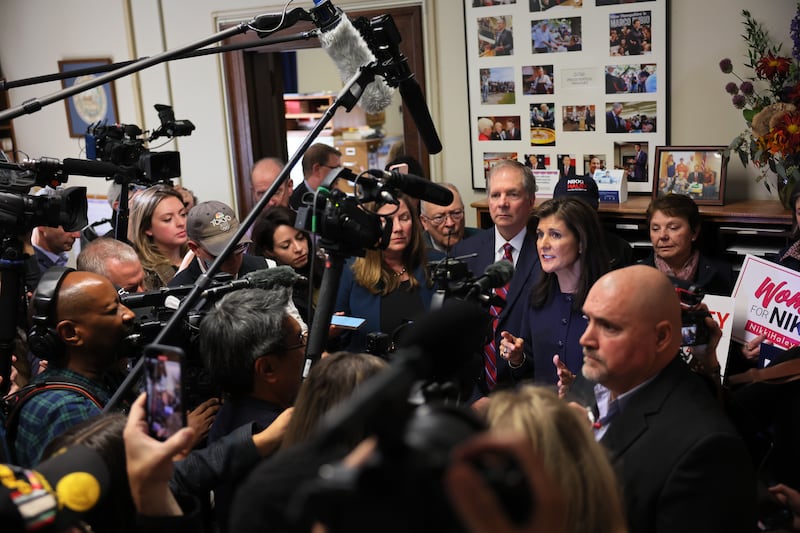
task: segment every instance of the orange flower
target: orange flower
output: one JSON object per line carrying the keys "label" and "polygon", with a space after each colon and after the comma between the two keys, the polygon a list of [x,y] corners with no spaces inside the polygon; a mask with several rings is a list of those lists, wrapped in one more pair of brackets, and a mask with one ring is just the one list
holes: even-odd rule
{"label": "orange flower", "polygon": [[756,65],[756,71],[759,77],[770,80],[777,76],[784,77],[788,74],[791,63],[789,58],[772,56],[772,53],[768,53],[767,55],[759,60]]}

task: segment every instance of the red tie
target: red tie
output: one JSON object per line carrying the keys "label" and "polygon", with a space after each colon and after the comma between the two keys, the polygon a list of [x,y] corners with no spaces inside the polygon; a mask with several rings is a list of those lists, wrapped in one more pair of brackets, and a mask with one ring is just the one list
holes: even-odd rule
{"label": "red tie", "polygon": [[[492,318],[492,334],[490,342],[485,345],[484,352],[486,383],[489,390],[493,389],[496,385],[497,375],[496,363],[497,359],[497,349],[495,341],[500,312],[502,311],[502,306],[491,305],[490,310],[490,314]],[[503,245],[504,254],[503,259],[513,262],[512,252],[513,248],[509,242]],[[509,284],[504,285],[506,286],[496,288],[495,291],[496,296],[505,302],[507,295]]]}

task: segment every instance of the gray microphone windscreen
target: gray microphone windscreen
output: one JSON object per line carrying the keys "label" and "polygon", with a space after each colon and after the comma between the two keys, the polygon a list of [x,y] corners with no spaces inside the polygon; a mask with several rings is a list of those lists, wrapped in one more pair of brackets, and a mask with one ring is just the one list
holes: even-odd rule
{"label": "gray microphone windscreen", "polygon": [[512,279],[514,271],[514,267],[511,261],[505,260],[500,260],[488,266],[485,270],[484,275],[492,281],[492,287],[502,287]]}
{"label": "gray microphone windscreen", "polygon": [[295,272],[294,268],[285,265],[257,270],[249,273],[243,277],[250,282],[250,286],[266,289],[272,288],[277,286],[286,287],[292,287],[296,282],[300,281],[303,277]]}
{"label": "gray microphone windscreen", "polygon": [[[338,70],[343,81],[347,81],[358,71],[360,67],[374,61],[375,57],[362,36],[343,13],[339,22],[331,31],[321,32],[318,36],[322,47],[332,59]],[[391,103],[394,91],[381,76],[376,76],[373,82],[369,83],[364,90],[358,105],[367,113],[372,114],[382,111],[388,107]]]}

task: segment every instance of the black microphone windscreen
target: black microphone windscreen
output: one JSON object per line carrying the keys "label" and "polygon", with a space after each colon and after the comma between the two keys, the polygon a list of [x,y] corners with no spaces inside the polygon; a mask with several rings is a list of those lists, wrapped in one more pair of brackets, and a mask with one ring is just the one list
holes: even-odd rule
{"label": "black microphone windscreen", "polygon": [[492,287],[494,288],[503,286],[512,279],[514,272],[514,267],[511,261],[503,259],[492,264],[487,267],[484,274],[492,281]]}
{"label": "black microphone windscreen", "polygon": [[262,269],[251,272],[243,277],[250,282],[251,286],[267,289],[278,286],[283,287],[291,287],[302,278],[291,266],[284,265]]}
{"label": "black microphone windscreen", "polygon": [[73,174],[85,176],[106,177],[110,177],[115,175],[119,171],[119,167],[113,163],[100,161],[67,158],[62,161],[63,169],[66,174]]}

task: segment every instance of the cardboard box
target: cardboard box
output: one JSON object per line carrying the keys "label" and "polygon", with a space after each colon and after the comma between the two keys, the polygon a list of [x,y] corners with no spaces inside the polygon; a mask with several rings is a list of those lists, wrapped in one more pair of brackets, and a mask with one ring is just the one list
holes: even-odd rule
{"label": "cardboard box", "polygon": [[627,171],[620,169],[612,169],[610,170],[597,170],[593,177],[598,186],[600,202],[615,203],[622,203],[628,200],[627,179]]}

